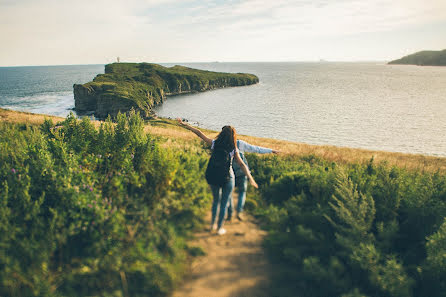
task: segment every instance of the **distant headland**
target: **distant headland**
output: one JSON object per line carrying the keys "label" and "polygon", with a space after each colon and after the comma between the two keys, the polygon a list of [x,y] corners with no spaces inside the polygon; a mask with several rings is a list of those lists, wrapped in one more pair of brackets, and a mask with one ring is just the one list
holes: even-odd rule
{"label": "distant headland", "polygon": [[133,108],[146,117],[153,114],[153,107],[162,103],[167,96],[195,92],[200,92],[220,88],[249,85],[260,82],[258,77],[252,74],[214,72],[190,68],[182,66],[165,67],[157,64],[145,63],[113,63],[105,66],[105,73],[97,75],[92,81],[85,84],[73,84],[76,111],[81,114],[90,113],[101,119],[106,118],[109,114],[113,117],[120,112],[126,112]]}
{"label": "distant headland", "polygon": [[390,62],[387,64],[404,64],[408,65],[431,66],[446,66],[446,49],[441,51],[421,51]]}

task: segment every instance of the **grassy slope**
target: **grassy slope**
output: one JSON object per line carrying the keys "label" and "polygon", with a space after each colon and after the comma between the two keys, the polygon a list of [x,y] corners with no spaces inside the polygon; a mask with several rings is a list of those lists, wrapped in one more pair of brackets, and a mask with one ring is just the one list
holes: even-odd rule
{"label": "grassy slope", "polygon": [[[312,145],[287,141],[256,137],[240,135],[240,138],[253,144],[276,149],[281,151],[285,154],[301,156],[306,155],[315,155],[323,158],[329,161],[344,163],[364,163],[368,161],[373,157],[376,162],[386,162],[390,165],[394,165],[410,169],[433,172],[437,171],[446,172],[446,158],[420,155],[358,149],[321,145]],[[200,148],[202,147],[198,138],[192,133],[176,125],[174,120],[160,119],[155,119],[148,122],[145,129],[146,131],[163,139],[166,146],[177,146],[180,148],[185,145]],[[34,114],[0,109],[0,121],[37,125],[43,123],[45,118],[51,118],[55,121],[63,120],[63,118],[45,115]],[[207,135],[213,136],[218,135],[216,131],[204,130]]]}

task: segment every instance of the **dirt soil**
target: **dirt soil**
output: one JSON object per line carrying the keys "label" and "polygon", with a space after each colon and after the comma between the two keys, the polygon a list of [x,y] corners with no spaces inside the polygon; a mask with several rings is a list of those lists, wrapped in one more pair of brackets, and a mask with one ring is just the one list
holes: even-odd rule
{"label": "dirt soil", "polygon": [[227,233],[221,236],[206,230],[197,234],[191,246],[199,246],[208,254],[196,258],[192,263],[191,270],[182,285],[174,292],[173,297],[251,297],[258,297],[269,296],[269,284],[271,268],[264,250],[261,245],[266,232],[261,230],[253,217],[245,215],[246,219],[242,222],[234,218],[232,222],[224,225]]}

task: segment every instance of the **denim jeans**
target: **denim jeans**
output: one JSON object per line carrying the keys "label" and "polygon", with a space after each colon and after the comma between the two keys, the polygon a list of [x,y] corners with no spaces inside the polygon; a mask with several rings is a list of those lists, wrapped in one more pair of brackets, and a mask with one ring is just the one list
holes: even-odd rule
{"label": "denim jeans", "polygon": [[222,227],[226,213],[226,210],[228,205],[228,201],[232,200],[232,193],[234,186],[235,181],[232,174],[230,179],[224,186],[220,187],[221,186],[210,185],[213,196],[212,211],[212,218],[211,225],[214,225],[217,215],[217,210],[220,203],[220,207],[218,219],[218,230]]}
{"label": "denim jeans", "polygon": [[[248,182],[247,181],[247,177],[245,176],[237,176],[235,182],[235,187],[237,187],[238,197],[237,212],[239,213],[243,212],[243,208],[245,203],[247,187]],[[229,202],[228,213],[228,218],[232,217],[234,201],[233,203],[232,195],[231,198]]]}

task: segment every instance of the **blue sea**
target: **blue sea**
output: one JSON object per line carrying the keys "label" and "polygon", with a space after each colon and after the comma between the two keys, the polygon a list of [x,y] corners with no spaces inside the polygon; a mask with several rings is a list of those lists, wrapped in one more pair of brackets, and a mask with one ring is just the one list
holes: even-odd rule
{"label": "blue sea", "polygon": [[73,84],[78,83],[85,83],[91,81],[98,73],[104,73],[104,65],[70,65],[68,66],[41,66],[19,67],[0,67],[0,107],[8,109],[61,116],[67,116],[74,107]]}
{"label": "blue sea", "polygon": [[[446,67],[425,67],[401,65],[387,65],[383,63],[333,63],[329,62],[291,63],[177,63],[185,66],[213,71],[253,73],[259,77],[260,83],[252,86],[228,88],[200,93],[171,97],[161,106],[156,109],[158,115],[166,117],[182,117],[202,127],[218,130],[228,124],[235,126],[239,134],[281,139],[312,144],[320,144],[440,156],[446,156]],[[70,66],[20,67],[0,67],[0,107],[11,109],[62,116],[66,116],[74,106],[72,84],[90,82],[95,75],[104,71],[104,65],[76,65]],[[168,67],[175,64],[162,64]]]}

